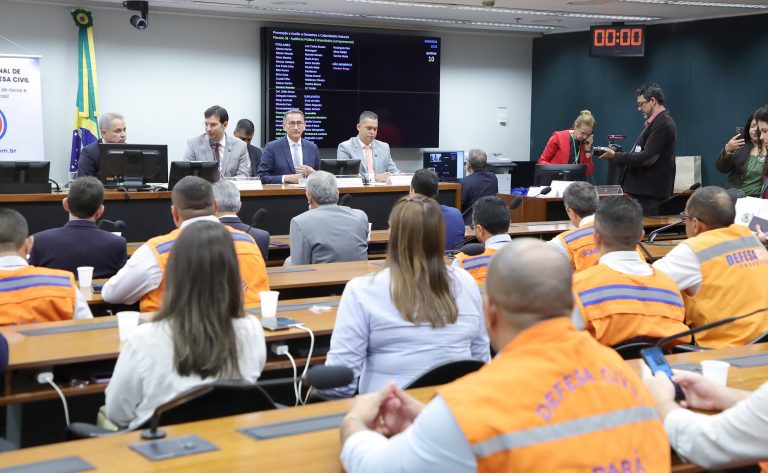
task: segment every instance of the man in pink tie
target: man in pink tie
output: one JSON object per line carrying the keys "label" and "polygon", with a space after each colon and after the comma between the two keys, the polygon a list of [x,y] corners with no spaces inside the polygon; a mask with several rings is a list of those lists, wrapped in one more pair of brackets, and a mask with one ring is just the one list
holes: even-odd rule
{"label": "man in pink tie", "polygon": [[376,139],[378,128],[378,117],[374,112],[366,111],[361,113],[357,126],[358,135],[351,138],[339,144],[337,150],[337,160],[352,159],[360,159],[361,163],[360,169],[362,174],[369,180],[374,180],[378,182],[386,182],[390,175],[395,175],[400,173],[391,157],[389,144]]}

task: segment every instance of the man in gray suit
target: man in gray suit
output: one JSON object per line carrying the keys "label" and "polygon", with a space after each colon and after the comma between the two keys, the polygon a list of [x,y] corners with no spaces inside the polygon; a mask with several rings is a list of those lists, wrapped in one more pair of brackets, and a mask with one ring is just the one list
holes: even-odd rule
{"label": "man in gray suit", "polygon": [[228,122],[228,112],[222,107],[215,105],[204,111],[205,134],[187,140],[187,149],[182,159],[188,161],[218,161],[221,177],[228,177],[241,176],[246,177],[250,176],[250,160],[245,142],[225,133]]}
{"label": "man in gray suit", "polygon": [[311,209],[291,219],[290,227],[290,258],[286,261],[286,265],[293,265],[367,260],[368,219],[366,214],[360,210],[337,205],[339,194],[335,176],[325,171],[316,171],[308,177],[306,185],[306,195]]}
{"label": "man in gray suit", "polygon": [[389,176],[399,174],[399,170],[391,158],[389,144],[375,139],[378,131],[378,117],[374,112],[365,111],[360,115],[357,127],[358,135],[338,145],[337,150],[337,159],[361,159],[361,173],[366,174],[370,181],[370,173],[374,173],[374,180],[378,182],[386,182]]}

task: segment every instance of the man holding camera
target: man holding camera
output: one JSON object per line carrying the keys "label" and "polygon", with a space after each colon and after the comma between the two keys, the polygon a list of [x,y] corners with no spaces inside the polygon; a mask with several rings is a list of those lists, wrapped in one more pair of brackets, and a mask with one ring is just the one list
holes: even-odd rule
{"label": "man holding camera", "polygon": [[621,177],[620,182],[625,192],[633,196],[641,205],[645,216],[658,216],[658,204],[672,194],[676,169],[675,164],[675,152],[676,130],[675,123],[664,106],[664,92],[657,83],[648,83],[637,89],[637,108],[645,117],[644,129],[631,150],[627,152],[617,152],[610,148],[600,150],[599,158],[611,160],[623,169],[618,170]]}

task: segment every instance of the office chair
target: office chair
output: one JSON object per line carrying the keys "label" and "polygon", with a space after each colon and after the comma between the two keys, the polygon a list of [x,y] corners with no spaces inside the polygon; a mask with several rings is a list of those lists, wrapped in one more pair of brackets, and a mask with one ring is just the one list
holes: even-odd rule
{"label": "office chair", "polygon": [[625,360],[640,358],[640,352],[642,349],[654,347],[658,339],[647,337],[634,337],[611,347]]}
{"label": "office chair", "polygon": [[444,363],[431,368],[402,388],[408,389],[446,384],[482,368],[486,363],[476,360],[461,360]]}
{"label": "office chair", "polygon": [[[674,346],[672,352],[675,353],[698,352],[701,351],[711,350],[712,348],[700,346],[696,344],[682,344]],[[766,332],[753,339],[746,343],[746,345],[752,345],[757,344],[764,343],[768,342],[768,332]]]}
{"label": "office chair", "polygon": [[[149,438],[161,438],[156,436],[162,432],[157,430],[158,425],[169,425],[266,410],[277,409],[276,405],[269,395],[258,385],[236,382],[221,382],[194,387],[182,393],[156,408],[151,418],[136,429],[150,429],[142,434],[143,438],[145,433],[149,432]],[[92,424],[76,422],[67,427],[65,435],[66,440],[70,440],[104,436],[126,432],[128,430],[111,431]]]}

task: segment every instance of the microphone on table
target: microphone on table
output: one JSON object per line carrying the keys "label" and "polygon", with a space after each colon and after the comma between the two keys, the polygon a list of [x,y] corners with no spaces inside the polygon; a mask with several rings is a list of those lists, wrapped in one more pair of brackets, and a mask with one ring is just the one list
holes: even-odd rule
{"label": "microphone on table", "polygon": [[706,324],[662,338],[656,342],[656,347],[663,349],[665,345],[673,341],[682,337],[692,335],[731,323],[738,320],[752,316],[758,313],[768,311],[768,307],[764,307],[742,315],[730,317]]}
{"label": "microphone on table", "polygon": [[262,224],[262,220],[266,217],[267,211],[265,208],[258,208],[254,213],[251,219],[251,224],[250,222],[251,227],[259,228],[263,228],[261,224]]}
{"label": "microphone on table", "polygon": [[[703,186],[700,182],[696,182],[680,194],[673,195],[661,201],[658,205],[659,213],[664,214],[673,214],[683,210],[686,202],[692,192]],[[676,201],[682,201],[676,206],[670,209],[666,208],[667,204]]]}
{"label": "microphone on table", "polygon": [[352,198],[351,194],[345,194],[339,199],[338,204],[340,206],[345,206],[350,207],[351,202]]}
{"label": "microphone on table", "polygon": [[470,243],[465,245],[461,248],[461,252],[468,256],[476,256],[482,254],[485,250],[485,245],[482,243]]}
{"label": "microphone on table", "polygon": [[679,225],[685,222],[681,219],[677,221],[659,228],[651,232],[647,238],[646,243],[653,244],[656,237],[662,232],[668,229]]}
{"label": "microphone on table", "polygon": [[532,196],[517,196],[509,206],[510,210],[514,210],[522,204],[528,200],[539,196],[546,195],[553,189],[549,186],[546,186],[539,191],[539,193]]}
{"label": "microphone on table", "polygon": [[[240,384],[245,387],[257,386],[262,387],[290,385],[300,381],[317,389],[328,389],[350,385],[354,378],[354,373],[350,368],[343,366],[336,366],[316,365],[308,370],[304,377],[295,377],[281,378]],[[208,384],[188,390],[188,396],[179,396],[157,407],[149,422],[149,428],[141,431],[141,438],[145,440],[153,440],[165,438],[166,433],[159,429],[160,418],[164,412],[210,392],[215,388],[216,384]]]}
{"label": "microphone on table", "polygon": [[100,228],[105,222],[113,226],[114,231],[120,232],[124,230],[126,226],[125,222],[121,220],[117,220],[113,221],[105,219],[101,219],[96,226]]}

